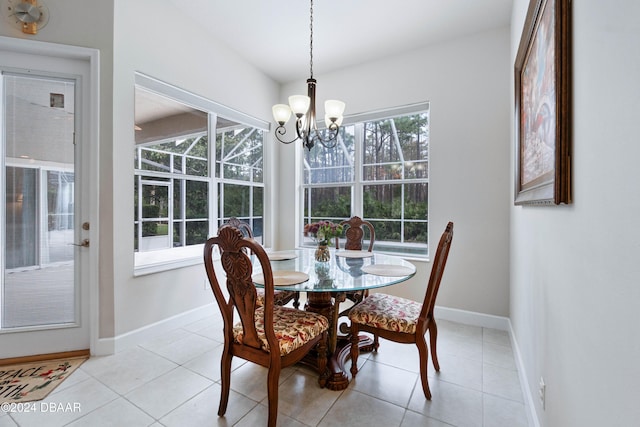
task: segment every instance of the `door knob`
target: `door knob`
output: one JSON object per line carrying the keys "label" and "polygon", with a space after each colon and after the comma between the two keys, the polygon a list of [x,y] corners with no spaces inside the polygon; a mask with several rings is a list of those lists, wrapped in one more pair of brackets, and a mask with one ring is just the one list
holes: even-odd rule
{"label": "door knob", "polygon": [[83,247],[89,247],[90,245],[90,243],[89,239],[83,239],[81,243],[71,243],[71,245]]}

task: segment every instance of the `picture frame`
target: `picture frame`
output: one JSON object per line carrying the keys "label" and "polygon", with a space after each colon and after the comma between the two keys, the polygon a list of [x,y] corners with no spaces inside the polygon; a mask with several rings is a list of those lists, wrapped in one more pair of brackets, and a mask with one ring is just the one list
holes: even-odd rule
{"label": "picture frame", "polygon": [[571,203],[571,23],[570,0],[531,0],[529,6],[514,66],[515,88],[515,190],[514,205],[555,205]]}

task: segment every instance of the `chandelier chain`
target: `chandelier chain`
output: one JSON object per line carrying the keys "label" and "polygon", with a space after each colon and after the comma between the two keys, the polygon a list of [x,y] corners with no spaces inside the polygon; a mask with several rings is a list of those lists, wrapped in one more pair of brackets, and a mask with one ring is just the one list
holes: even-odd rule
{"label": "chandelier chain", "polygon": [[313,0],[311,0],[310,4],[310,77],[313,78]]}

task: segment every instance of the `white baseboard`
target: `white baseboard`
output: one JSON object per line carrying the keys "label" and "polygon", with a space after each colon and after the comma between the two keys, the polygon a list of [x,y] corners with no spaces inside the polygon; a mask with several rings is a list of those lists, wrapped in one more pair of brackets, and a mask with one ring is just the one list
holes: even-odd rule
{"label": "white baseboard", "polygon": [[525,410],[528,420],[529,426],[534,427],[540,427],[540,423],[535,411],[534,398],[531,392],[528,381],[519,347],[509,318],[450,308],[436,306],[434,309],[434,315],[436,319],[441,319],[469,325],[484,327],[506,331],[509,333],[522,391],[525,402]]}
{"label": "white baseboard", "polygon": [[155,338],[170,330],[181,327],[199,320],[216,312],[217,307],[212,303],[171,317],[163,320],[123,334],[117,336],[112,338],[104,338],[98,339],[92,351],[92,355],[100,356],[112,354],[134,347],[142,342]]}
{"label": "white baseboard", "polygon": [[534,399],[527,378],[522,357],[510,320],[509,321],[509,331],[512,347],[517,368],[522,391],[525,401],[525,407],[528,420],[529,426],[534,427],[539,427],[541,425],[535,410]]}
{"label": "white baseboard", "polygon": [[104,356],[116,353],[115,352],[115,338],[98,338],[93,344],[90,351],[92,356]]}
{"label": "white baseboard", "polygon": [[508,318],[504,317],[473,312],[457,309],[438,306],[435,306],[434,311],[434,315],[436,319],[441,319],[477,326],[507,331],[510,329],[510,323]]}

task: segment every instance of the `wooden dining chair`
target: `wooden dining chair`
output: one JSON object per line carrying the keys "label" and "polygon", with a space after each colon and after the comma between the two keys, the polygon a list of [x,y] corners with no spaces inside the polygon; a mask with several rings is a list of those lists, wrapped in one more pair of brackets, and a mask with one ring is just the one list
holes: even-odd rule
{"label": "wooden dining chair", "polygon": [[[268,427],[276,426],[278,402],[278,382],[281,369],[294,364],[301,360],[311,349],[316,348],[320,387],[326,382],[327,349],[327,331],[329,324],[327,318],[319,314],[275,305],[273,275],[269,259],[262,246],[253,239],[245,237],[239,229],[230,226],[220,228],[218,236],[208,239],[204,248],[204,264],[211,288],[221,311],[224,323],[224,344],[221,362],[221,395],[218,415],[223,416],[226,411],[229,396],[232,358],[236,356],[268,368],[267,382],[268,398]],[[261,266],[264,279],[264,306],[257,306],[257,291],[252,278],[253,267],[248,251],[256,256]],[[219,281],[214,267],[213,250],[218,245],[221,265],[226,274],[226,285],[227,299]],[[240,322],[234,323],[234,313],[239,314]]]}
{"label": "wooden dining chair", "polygon": [[358,336],[360,331],[368,332],[374,334],[374,351],[379,347],[378,336],[399,343],[411,344],[415,343],[419,351],[420,374],[424,396],[431,401],[431,394],[428,383],[427,374],[428,351],[424,334],[429,331],[432,361],[436,371],[440,371],[436,348],[437,336],[437,326],[433,314],[435,302],[444,270],[453,236],[453,223],[449,222],[439,241],[432,267],[424,299],[422,304],[406,299],[389,295],[377,293],[369,296],[351,310],[349,316],[351,323],[351,345],[350,354],[352,362],[351,371],[354,379],[358,371],[357,360],[359,355]]}
{"label": "wooden dining chair", "polygon": [[[340,224],[344,226],[346,239],[345,246],[345,250],[363,250],[364,230],[366,228],[369,234],[369,240],[368,251],[372,252],[375,240],[375,230],[373,226],[370,222],[362,220],[359,216],[354,216],[347,220],[341,221]],[[339,237],[335,237],[335,243],[336,249],[340,249]]]}
{"label": "wooden dining chair", "polygon": [[[282,290],[274,290],[274,304],[284,306],[293,300],[293,304],[294,308],[299,308],[299,292]],[[253,233],[251,227],[245,222],[240,221],[237,217],[230,217],[228,221],[222,226],[232,226],[240,230],[245,237],[253,238]],[[264,289],[258,287],[258,305],[264,305]]]}
{"label": "wooden dining chair", "polygon": [[[370,222],[363,220],[358,216],[354,216],[349,219],[339,222],[343,225],[346,240],[344,250],[354,250],[359,251],[363,250],[363,243],[365,235],[364,231],[367,229],[369,237],[369,243],[367,251],[372,252],[375,241],[375,230],[373,226]],[[362,301],[370,293],[367,291],[353,291],[345,293],[345,298],[356,304]],[[351,309],[350,307],[340,313],[338,317],[346,316]],[[340,249],[339,237],[335,237],[335,242],[336,250]]]}

